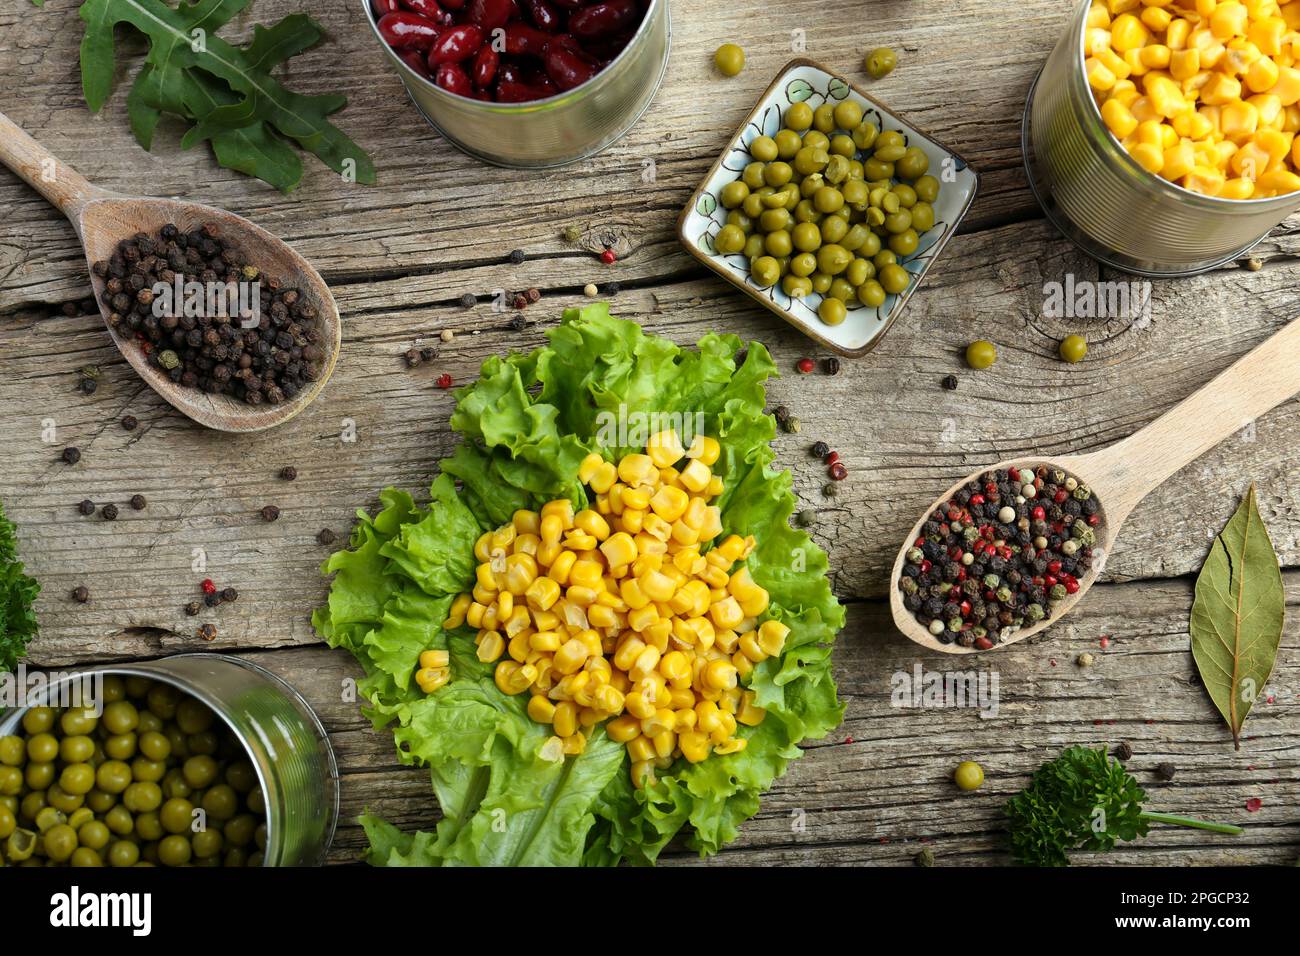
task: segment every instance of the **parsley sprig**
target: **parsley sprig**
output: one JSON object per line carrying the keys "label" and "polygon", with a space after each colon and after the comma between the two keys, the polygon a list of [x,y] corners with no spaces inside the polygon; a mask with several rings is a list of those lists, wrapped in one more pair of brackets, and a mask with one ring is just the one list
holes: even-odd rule
{"label": "parsley sprig", "polygon": [[1013,857],[1022,864],[1038,866],[1069,866],[1068,852],[1076,850],[1104,851],[1112,849],[1118,840],[1130,841],[1147,834],[1150,823],[1166,823],[1227,834],[1241,834],[1242,827],[1142,810],[1147,795],[1134,778],[1104,750],[1077,746],[1069,748],[1036,770],[1029,785],[1007,803]]}
{"label": "parsley sprig", "polygon": [[0,508],[0,673],[11,671],[25,652],[26,646],[38,629],[33,605],[40,588],[35,579],[25,574],[23,565],[17,558],[16,528],[5,516],[2,505]]}

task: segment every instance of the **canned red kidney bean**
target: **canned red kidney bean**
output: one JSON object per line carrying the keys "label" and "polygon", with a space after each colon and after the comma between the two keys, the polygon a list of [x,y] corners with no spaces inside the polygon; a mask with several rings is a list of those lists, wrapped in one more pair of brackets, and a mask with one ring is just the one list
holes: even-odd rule
{"label": "canned red kidney bean", "polygon": [[623,50],[642,22],[652,0],[371,0],[380,36],[414,72],[457,95],[506,103],[530,102],[573,89],[594,77]]}

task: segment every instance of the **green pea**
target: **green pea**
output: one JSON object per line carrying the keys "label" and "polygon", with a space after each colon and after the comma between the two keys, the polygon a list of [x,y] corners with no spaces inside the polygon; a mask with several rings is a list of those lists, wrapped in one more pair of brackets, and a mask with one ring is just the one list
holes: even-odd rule
{"label": "green pea", "polygon": [[106,814],[116,803],[116,796],[101,789],[94,789],[86,797],[85,805],[96,814]]}
{"label": "green pea", "polygon": [[59,787],[67,793],[84,797],[94,788],[96,780],[96,771],[89,763],[74,763],[64,767],[59,779]]}
{"label": "green pea", "polygon": [[48,763],[54,761],[59,755],[59,744],[57,738],[47,732],[40,732],[28,738],[27,745],[27,755],[29,760],[36,763]]}
{"label": "green pea", "polygon": [[123,803],[131,812],[140,813],[156,810],[162,802],[161,788],[154,782],[136,782],[129,785],[123,795]]}
{"label": "green pea", "polygon": [[886,293],[882,285],[878,281],[871,279],[862,284],[858,289],[858,299],[865,306],[873,308],[883,305],[886,299]]}
{"label": "green pea", "polygon": [[802,252],[812,252],[819,248],[822,242],[821,232],[815,223],[807,222],[800,222],[792,229],[792,239],[794,247]]}
{"label": "green pea", "polygon": [[894,185],[891,191],[897,196],[901,207],[909,209],[913,207],[918,200],[916,193],[913,187],[905,183],[899,183]]}
{"label": "green pea", "polygon": [[850,228],[847,221],[841,217],[833,214],[826,217],[819,226],[823,244],[838,243],[846,236]]}
{"label": "green pea", "polygon": [[96,778],[98,789],[108,794],[121,794],[131,783],[133,778],[130,766],[123,761],[115,760],[108,760],[98,767],[96,773]]}
{"label": "green pea", "polygon": [[790,264],[790,271],[795,277],[804,278],[810,276],[816,271],[817,265],[816,257],[810,252],[804,252],[792,257]]}
{"label": "green pea", "polygon": [[795,221],[801,223],[816,223],[821,220],[822,214],[818,212],[810,199],[801,199],[793,212]]}
{"label": "green pea", "polygon": [[24,786],[24,773],[19,767],[0,766],[0,795],[17,797],[22,791]]}
{"label": "green pea", "polygon": [[[764,172],[765,164],[758,162],[752,162],[747,165],[742,173],[741,181],[751,190],[759,188],[764,185]],[[164,717],[164,719],[170,719],[163,715],[158,715]]]}
{"label": "green pea", "polygon": [[855,258],[846,269],[844,274],[846,279],[855,289],[875,276],[875,269],[872,263],[862,258]]}
{"label": "green pea", "polygon": [[833,113],[836,124],[838,128],[847,130],[855,128],[862,122],[863,112],[859,104],[851,100],[846,100],[836,106]]}
{"label": "green pea", "polygon": [[887,293],[900,294],[907,288],[910,281],[910,276],[904,268],[895,264],[889,264],[879,270],[879,281]]}
{"label": "green pea", "polygon": [[17,828],[17,821],[16,816],[7,806],[0,809],[0,840],[6,840]]}
{"label": "green pea", "polygon": [[82,825],[77,831],[79,842],[82,846],[97,851],[104,849],[108,844],[111,838],[111,832],[104,822],[97,820],[91,820]]}
{"label": "green pea", "polygon": [[109,758],[117,760],[128,760],[135,755],[137,747],[137,736],[134,732],[110,736],[102,742],[104,751]]}
{"label": "green pea", "polygon": [[765,241],[763,235],[759,233],[755,233],[747,238],[743,254],[747,259],[752,260],[764,254]]}
{"label": "green pea", "polygon": [[833,158],[837,155],[847,159],[853,158],[859,150],[850,135],[844,134],[837,134],[830,139],[829,151]]}
{"label": "green pea", "polygon": [[766,184],[775,188],[783,186],[792,180],[794,171],[790,164],[781,161],[777,161],[768,164],[764,170],[764,180]]}
{"label": "green pea", "polygon": [[60,718],[59,725],[64,734],[70,736],[91,734],[96,728],[100,719],[92,708],[70,708]]}
{"label": "green pea", "polygon": [[103,721],[106,728],[110,734],[119,735],[134,732],[139,725],[139,713],[131,702],[123,700],[111,703],[104,708]]}
{"label": "green pea", "polygon": [[803,145],[824,151],[829,151],[830,139],[825,133],[819,130],[813,129],[806,132],[803,137]]}
{"label": "green pea", "polygon": [[863,121],[852,130],[851,136],[856,147],[864,151],[872,148],[878,135],[878,128],[869,121]]}
{"label": "green pea", "polygon": [[785,208],[778,208],[764,211],[759,220],[760,229],[765,232],[771,232],[790,228],[792,223],[792,216]]}
{"label": "green pea", "polygon": [[912,227],[920,234],[934,227],[935,220],[934,209],[928,202],[918,201],[910,210],[912,218]]}
{"label": "green pea", "polygon": [[835,130],[837,125],[834,116],[834,106],[828,103],[818,106],[814,111],[814,116],[813,125],[816,130],[824,134],[829,134]]}
{"label": "green pea", "polygon": [[147,811],[137,815],[135,819],[135,833],[141,840],[152,841],[161,839],[165,833],[158,811]]}
{"label": "green pea", "polygon": [[831,184],[838,185],[846,181],[848,177],[849,167],[849,162],[844,156],[836,154],[831,157],[824,171],[824,179]]}
{"label": "green pea", "polygon": [[889,240],[889,247],[898,257],[904,257],[913,254],[917,249],[919,240],[917,232],[910,228],[892,235]]}
{"label": "green pea", "polygon": [[156,685],[153,680],[140,676],[128,676],[125,681],[126,687],[126,697],[137,700],[146,699]]}
{"label": "green pea", "polygon": [[117,805],[109,810],[105,815],[104,821],[109,830],[120,837],[134,832],[134,818],[131,812],[121,805]]}
{"label": "green pea", "polygon": [[817,254],[819,271],[833,277],[844,271],[853,258],[852,253],[837,244],[831,243],[822,247]]}
{"label": "green pea", "polygon": [[780,278],[780,266],[776,259],[769,255],[756,257],[751,264],[751,275],[756,284],[765,288],[774,285]]}
{"label": "green pea", "polygon": [[162,839],[158,846],[158,861],[164,866],[182,866],[190,862],[192,855],[192,846],[186,836],[172,835]]}
{"label": "green pea", "polygon": [[110,867],[116,867],[121,868],[134,866],[139,861],[139,849],[136,844],[123,840],[119,840],[110,847],[108,860]]}
{"label": "green pea", "polygon": [[60,759],[67,763],[80,763],[87,762],[93,756],[95,748],[95,741],[88,736],[82,735],[64,737],[60,744]]}
{"label": "green pea", "polygon": [[882,249],[874,255],[872,259],[873,263],[878,271],[889,265],[894,265],[897,261],[897,256],[890,250],[886,249]]}
{"label": "green pea", "polygon": [[984,773],[982,768],[978,763],[971,761],[960,762],[954,772],[954,780],[959,788],[966,791],[974,790],[980,787],[984,781]]}
{"label": "green pea", "polygon": [[879,79],[891,73],[896,68],[897,58],[894,49],[887,47],[879,47],[867,54],[864,61],[864,67],[866,71],[872,78]]}
{"label": "green pea", "polygon": [[743,70],[745,63],[745,55],[743,49],[735,43],[724,43],[717,48],[714,57],[715,66],[724,76],[733,77],[737,75]]}
{"label": "green pea", "polygon": [[53,728],[56,715],[55,709],[48,707],[31,707],[24,713],[21,722],[24,731],[30,736],[47,733]]}
{"label": "green pea", "polygon": [[226,842],[237,847],[245,847],[253,843],[254,833],[258,825],[255,817],[245,813],[233,817],[224,823],[222,829]]}
{"label": "green pea", "polygon": [[844,302],[837,298],[826,296],[818,308],[818,315],[825,324],[832,326],[836,326],[843,323],[847,316],[847,310]]}
{"label": "green pea", "polygon": [[802,146],[802,139],[794,130],[786,128],[779,131],[775,134],[774,141],[777,147],[777,157],[787,161],[795,157]]}
{"label": "green pea", "polygon": [[911,229],[912,223],[912,217],[910,211],[904,209],[900,209],[887,215],[884,224],[886,230],[891,233],[902,233]]}
{"label": "green pea", "polygon": [[781,285],[784,292],[792,298],[802,298],[812,292],[812,284],[809,279],[792,274],[788,274],[783,277]]}
{"label": "green pea", "polygon": [[910,180],[915,180],[924,175],[929,167],[929,159],[923,150],[918,147],[913,146],[906,148],[903,154],[896,159],[896,170],[899,177]]}
{"label": "green pea", "polygon": [[791,104],[786,110],[784,118],[785,126],[794,131],[801,132],[808,130],[812,125],[814,117],[812,108],[805,102]]}
{"label": "green pea", "polygon": [[781,229],[767,233],[765,240],[765,253],[778,259],[792,255],[793,248],[791,234],[788,230]]}
{"label": "green pea", "polygon": [[131,764],[131,769],[134,779],[141,782],[156,783],[162,780],[166,772],[166,764],[161,761],[154,761],[142,756],[134,759]]}
{"label": "green pea", "polygon": [[[724,254],[730,254],[737,253],[743,250],[746,240],[745,232],[735,225],[727,225],[721,228],[714,240],[714,246],[717,251]],[[168,749],[170,752],[170,745],[168,741]]]}
{"label": "green pea", "polygon": [[1064,338],[1060,344],[1059,353],[1063,360],[1070,363],[1076,363],[1082,361],[1088,350],[1086,339],[1082,335],[1073,334]]}
{"label": "green pea", "polygon": [[856,290],[854,286],[844,277],[837,277],[833,279],[830,289],[827,294],[847,304],[850,300],[855,298]]}
{"label": "green pea", "polygon": [[826,273],[818,271],[809,277],[813,287],[813,291],[819,294],[824,295],[828,292],[833,281],[833,277]]}
{"label": "green pea", "polygon": [[749,151],[755,160],[762,162],[769,163],[777,159],[779,154],[779,149],[775,140],[769,136],[763,135],[754,139],[749,146]]}
{"label": "green pea", "polygon": [[78,846],[77,833],[65,823],[52,827],[43,834],[42,846],[48,858],[56,862],[67,862]]}
{"label": "green pea", "polygon": [[855,207],[862,207],[869,201],[869,188],[865,181],[851,179],[841,185],[841,191],[845,202],[849,205]]}
{"label": "green pea", "polygon": [[719,193],[719,199],[724,208],[733,209],[741,206],[750,194],[750,187],[742,180],[737,180],[724,185]]}
{"label": "green pea", "polygon": [[20,803],[19,816],[22,820],[33,823],[39,812],[47,806],[46,796],[47,790],[31,791],[23,797]]}
{"label": "green pea", "polygon": [[826,167],[830,160],[829,153],[824,149],[804,145],[796,153],[792,161],[793,167],[800,175],[807,176],[819,172]]}
{"label": "green pea", "polygon": [[747,236],[754,229],[754,221],[744,213],[742,209],[733,209],[727,214],[726,225],[734,225],[741,229],[743,234]]}
{"label": "green pea", "polygon": [[24,740],[19,736],[10,736],[0,737],[0,765],[19,767],[25,763],[26,757],[26,746]]}
{"label": "green pea", "polygon": [[35,791],[44,791],[54,782],[56,775],[56,768],[53,762],[44,763],[29,763],[24,770],[24,781],[28,790]]}
{"label": "green pea", "polygon": [[917,179],[913,184],[919,199],[928,203],[934,203],[938,196],[940,189],[939,181],[933,175],[924,175]]}
{"label": "green pea", "polygon": [[246,866],[248,861],[248,856],[247,852],[239,848],[228,849],[222,859],[222,865],[227,868],[242,868]]}
{"label": "green pea", "polygon": [[889,180],[894,177],[894,164],[873,157],[864,161],[864,176],[868,181]]}
{"label": "green pea", "polygon": [[156,715],[149,711],[145,710],[140,712],[140,721],[136,732],[140,735],[147,733],[161,733],[165,727],[165,722]]}
{"label": "green pea", "polygon": [[103,866],[103,862],[101,856],[94,850],[85,846],[80,846],[73,851],[70,860],[70,866],[74,868],[94,868]]}

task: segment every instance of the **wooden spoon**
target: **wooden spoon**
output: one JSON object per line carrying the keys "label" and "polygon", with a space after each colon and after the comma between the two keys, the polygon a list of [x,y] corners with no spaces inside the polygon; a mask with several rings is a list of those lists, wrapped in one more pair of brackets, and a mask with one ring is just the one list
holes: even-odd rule
{"label": "wooden spoon", "polygon": [[1028,457],[1009,460],[981,469],[951,487],[930,506],[911,530],[893,565],[890,580],[890,603],[895,624],[905,636],[931,650],[951,654],[980,653],[977,649],[941,643],[909,612],[897,587],[907,552],[919,536],[925,520],[964,485],[990,470],[1046,465],[1061,469],[1092,488],[1101,506],[1102,523],[1097,527],[1096,561],[1080,583],[1079,590],[1056,604],[1050,617],[1003,638],[993,649],[1004,647],[1037,634],[1069,612],[1095,582],[1127,516],[1146,495],[1194,459],[1300,391],[1300,318],[1284,327],[1184,401],[1141,430],[1101,451],[1052,459]]}
{"label": "wooden spoon", "polygon": [[324,336],[321,345],[325,353],[319,378],[305,387],[293,398],[277,405],[249,405],[230,396],[214,394],[176,384],[146,361],[146,355],[137,343],[109,329],[114,342],[135,371],[171,405],[200,424],[221,431],[248,432],[266,429],[291,419],[313,401],[332,373],[340,350],[341,330],[338,309],[327,286],[310,264],[285,243],[244,218],[213,207],[186,201],[124,196],[94,186],[46,150],[0,112],[0,160],[67,216],[82,242],[94,292],[107,326],[107,310],[103,304],[104,281],[89,268],[96,262],[110,258],[118,243],[140,231],[155,236],[163,224],[172,223],[185,232],[216,222],[222,240],[231,244],[268,276],[280,279],[285,287],[296,287],[316,309]]}

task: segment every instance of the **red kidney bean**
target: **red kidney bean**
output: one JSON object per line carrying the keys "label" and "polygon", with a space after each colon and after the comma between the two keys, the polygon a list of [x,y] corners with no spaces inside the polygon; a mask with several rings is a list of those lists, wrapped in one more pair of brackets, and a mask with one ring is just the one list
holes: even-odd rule
{"label": "red kidney bean", "polygon": [[562,33],[551,36],[548,42],[548,47],[564,48],[577,53],[583,52],[582,47],[572,35],[567,33]]}
{"label": "red kidney bean", "polygon": [[597,65],[581,54],[561,46],[551,45],[546,52],[543,62],[547,75],[560,91],[567,91],[589,80],[597,71]]}
{"label": "red kidney bean", "polygon": [[427,50],[439,37],[441,30],[435,23],[417,14],[408,12],[394,12],[385,15],[379,19],[377,26],[382,37],[388,45],[396,50],[414,49]]}
{"label": "red kidney bean", "polygon": [[437,0],[400,0],[401,4],[409,10],[425,17],[439,25],[445,27],[454,25],[455,21],[454,16],[442,7]]}
{"label": "red kidney bean", "polygon": [[428,61],[431,69],[445,63],[458,63],[474,55],[483,43],[484,37],[482,28],[474,24],[463,24],[447,30],[439,36],[429,49]]}
{"label": "red kidney bean", "polygon": [[550,0],[554,5],[563,9],[570,10],[576,10],[581,8],[584,4],[585,0]]}
{"label": "red kidney bean", "polygon": [[508,25],[505,32],[505,52],[510,55],[524,55],[540,57],[544,54],[551,36],[522,22],[515,22]]}
{"label": "red kidney bean", "polygon": [[465,7],[467,0],[441,0],[443,6],[452,10],[460,10]]}
{"label": "red kidney bean", "polygon": [[435,74],[435,83],[450,92],[465,96],[472,96],[473,92],[472,86],[469,76],[459,64],[452,62],[442,62],[437,66]]}
{"label": "red kidney bean", "polygon": [[468,12],[468,18],[470,22],[477,24],[486,32],[490,33],[494,29],[505,26],[510,20],[518,18],[519,10],[514,0],[470,0]]}
{"label": "red kidney bean", "polygon": [[506,103],[515,103],[528,102],[547,98],[554,95],[556,91],[553,86],[526,83],[519,81],[510,81],[502,79],[498,81],[496,89],[496,101]]}
{"label": "red kidney bean", "polygon": [[398,55],[410,68],[426,80],[431,78],[427,67],[425,55],[416,50],[406,50],[398,52]]}
{"label": "red kidney bean", "polygon": [[399,0],[372,0],[372,7],[377,18],[381,18],[385,15],[403,9]]}
{"label": "red kidney bean", "polygon": [[521,66],[518,62],[502,59],[497,74],[498,81],[521,82],[525,80],[524,72]]}
{"label": "red kidney bean", "polygon": [[635,0],[606,0],[581,9],[570,16],[568,26],[569,31],[580,38],[590,38],[609,35],[620,32],[633,26],[639,21],[642,13]]}
{"label": "red kidney bean", "polygon": [[524,0],[525,6],[531,19],[536,27],[548,33],[554,33],[561,29],[562,22],[560,15],[547,0]]}
{"label": "red kidney bean", "polygon": [[475,86],[481,90],[490,86],[496,77],[500,62],[500,55],[489,42],[481,47],[476,55],[472,66],[471,75]]}

